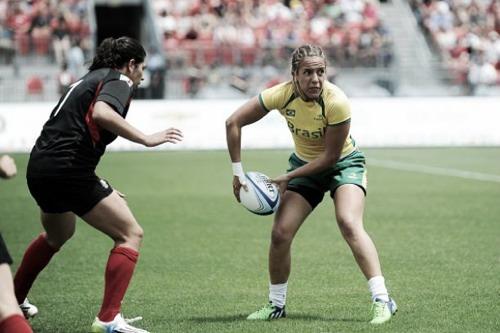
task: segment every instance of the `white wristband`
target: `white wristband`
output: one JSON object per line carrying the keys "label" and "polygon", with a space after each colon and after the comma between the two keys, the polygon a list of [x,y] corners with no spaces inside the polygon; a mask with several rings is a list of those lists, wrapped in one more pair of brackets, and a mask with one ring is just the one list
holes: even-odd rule
{"label": "white wristband", "polygon": [[232,167],[233,175],[241,178],[242,176],[244,179],[244,174],[242,164],[241,162],[234,162],[236,163],[232,163]]}

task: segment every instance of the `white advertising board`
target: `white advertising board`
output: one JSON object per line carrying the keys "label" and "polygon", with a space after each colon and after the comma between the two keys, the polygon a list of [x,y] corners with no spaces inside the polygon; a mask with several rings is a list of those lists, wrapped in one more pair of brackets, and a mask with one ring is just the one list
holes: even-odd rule
{"label": "white advertising board", "polygon": [[[477,146],[500,146],[500,98],[464,98],[362,98],[352,99],[352,123],[351,132],[357,143],[362,147]],[[132,103],[127,119],[133,125],[147,134],[169,127],[176,127],[184,131],[184,141],[176,145],[164,145],[157,149],[225,149],[225,119],[245,101],[239,100],[169,100],[147,101],[137,100]],[[22,103],[0,104],[0,152],[29,152],[55,103]],[[292,148],[291,136],[284,120],[276,111],[272,112],[257,123],[248,126],[243,129],[242,144],[244,148]],[[109,146],[109,150],[138,150],[146,148],[119,138]]]}

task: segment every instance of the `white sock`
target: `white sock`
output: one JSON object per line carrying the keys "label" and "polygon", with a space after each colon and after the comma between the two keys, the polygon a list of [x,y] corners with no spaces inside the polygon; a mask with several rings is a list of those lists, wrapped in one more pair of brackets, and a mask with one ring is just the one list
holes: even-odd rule
{"label": "white sock", "polygon": [[390,301],[389,300],[388,292],[385,285],[385,280],[383,276],[375,276],[368,280],[368,286],[371,293],[372,300],[373,302],[376,298],[382,300],[386,302]]}
{"label": "white sock", "polygon": [[286,300],[287,286],[287,282],[280,284],[269,284],[269,299],[273,305],[282,308],[285,306]]}

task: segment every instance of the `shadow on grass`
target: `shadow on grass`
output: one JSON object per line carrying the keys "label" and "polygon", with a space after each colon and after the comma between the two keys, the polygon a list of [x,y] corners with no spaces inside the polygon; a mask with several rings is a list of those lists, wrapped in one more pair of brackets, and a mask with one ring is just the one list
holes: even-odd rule
{"label": "shadow on grass", "polygon": [[[355,322],[364,323],[367,321],[362,319],[356,318],[347,318],[325,317],[312,314],[302,313],[300,314],[292,314],[287,316],[285,320],[290,321],[290,320],[305,321],[333,322]],[[188,318],[188,320],[197,323],[226,323],[231,322],[246,321],[247,314],[234,314],[236,315],[222,316],[218,316],[194,317]]]}
{"label": "shadow on grass", "polygon": [[300,314],[292,314],[287,316],[288,321],[289,320],[295,320],[312,321],[333,322],[358,322],[362,323],[367,321],[357,318],[346,318],[330,317],[320,316],[312,314],[302,313],[298,313]]}
{"label": "shadow on grass", "polygon": [[246,319],[246,315],[242,314],[234,314],[236,315],[220,316],[215,316],[209,317],[211,316],[201,317],[194,317],[188,318],[188,320],[193,322],[200,323],[224,323],[242,321]]}

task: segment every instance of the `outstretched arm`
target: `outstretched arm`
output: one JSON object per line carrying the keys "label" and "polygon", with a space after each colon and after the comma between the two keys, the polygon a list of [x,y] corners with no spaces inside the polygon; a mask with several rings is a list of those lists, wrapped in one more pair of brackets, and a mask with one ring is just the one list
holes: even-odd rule
{"label": "outstretched arm", "polygon": [[254,97],[237,109],[226,121],[226,137],[229,154],[233,165],[233,191],[236,198],[239,202],[239,192],[242,185],[245,186],[243,169],[241,165],[241,127],[251,124],[261,119],[267,114],[261,106],[259,102],[258,97]]}
{"label": "outstretched arm", "polygon": [[102,101],[98,101],[95,105],[92,117],[95,122],[101,127],[119,136],[129,140],[143,145],[147,147],[154,147],[166,142],[172,143],[176,143],[182,140],[182,132],[175,128],[171,128],[149,135],[145,134],[130,124],[118,114],[106,103]]}

